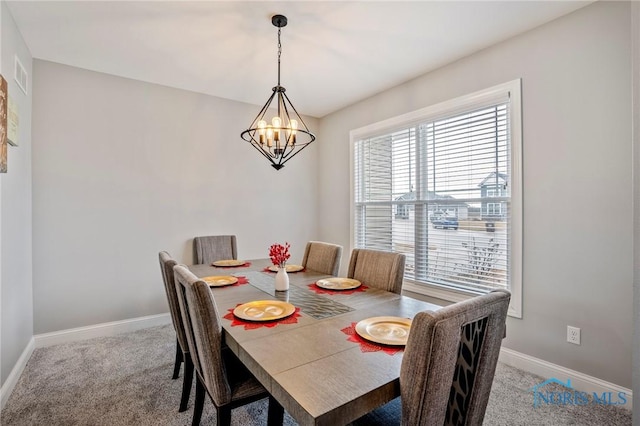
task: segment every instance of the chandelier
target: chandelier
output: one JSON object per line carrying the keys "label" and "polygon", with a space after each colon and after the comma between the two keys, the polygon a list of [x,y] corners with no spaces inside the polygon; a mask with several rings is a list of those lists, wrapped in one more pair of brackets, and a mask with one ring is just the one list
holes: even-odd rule
{"label": "chandelier", "polygon": [[[279,171],[285,163],[296,155],[315,140],[315,135],[311,133],[291,102],[285,92],[285,88],[280,83],[280,60],[282,51],[281,40],[281,28],[287,25],[287,18],[282,15],[274,15],[271,19],[273,25],[278,28],[278,62],[277,85],[272,88],[273,92],[247,130],[244,130],[241,134],[242,139],[248,142],[266,158],[271,162],[272,167]],[[271,105],[275,100],[277,109],[269,111]],[[269,113],[275,113],[269,121],[265,116]]]}

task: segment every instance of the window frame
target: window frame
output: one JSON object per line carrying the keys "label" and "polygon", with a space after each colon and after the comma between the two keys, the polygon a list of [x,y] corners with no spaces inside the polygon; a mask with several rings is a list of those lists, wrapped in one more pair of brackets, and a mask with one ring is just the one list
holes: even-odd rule
{"label": "window frame", "polygon": [[[511,193],[510,250],[508,258],[510,263],[509,287],[511,298],[508,315],[517,318],[522,318],[523,208],[522,179],[522,118],[521,79],[516,79],[511,81],[423,108],[352,130],[350,134],[350,249],[355,248],[355,184],[354,151],[356,141],[420,123],[426,120],[436,120],[467,111],[471,109],[498,102],[506,96],[510,97],[509,105],[511,154],[510,163]],[[403,289],[411,292],[452,302],[462,301],[482,293],[469,290],[452,289],[448,287],[405,279]]]}

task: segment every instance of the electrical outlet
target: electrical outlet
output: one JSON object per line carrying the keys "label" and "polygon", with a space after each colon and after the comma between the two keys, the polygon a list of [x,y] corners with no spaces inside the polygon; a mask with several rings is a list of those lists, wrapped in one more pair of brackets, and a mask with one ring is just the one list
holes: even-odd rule
{"label": "electrical outlet", "polygon": [[580,345],[580,335],[581,331],[580,328],[571,326],[567,326],[567,342],[578,345]]}

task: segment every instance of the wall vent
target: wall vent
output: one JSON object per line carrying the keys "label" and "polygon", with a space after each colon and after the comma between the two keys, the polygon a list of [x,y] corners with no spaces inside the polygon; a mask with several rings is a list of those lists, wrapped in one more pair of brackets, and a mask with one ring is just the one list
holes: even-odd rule
{"label": "wall vent", "polygon": [[28,93],[27,89],[28,85],[28,75],[24,67],[16,54],[15,59],[15,66],[14,79],[17,83],[21,90],[26,94]]}

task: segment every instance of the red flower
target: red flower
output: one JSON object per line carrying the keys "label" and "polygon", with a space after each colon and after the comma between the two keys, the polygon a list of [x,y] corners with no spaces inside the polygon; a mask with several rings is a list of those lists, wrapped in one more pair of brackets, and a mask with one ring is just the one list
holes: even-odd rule
{"label": "red flower", "polygon": [[269,255],[273,264],[280,267],[284,267],[287,261],[290,257],[289,251],[290,245],[287,241],[284,246],[280,244],[275,244],[271,245],[269,251]]}

